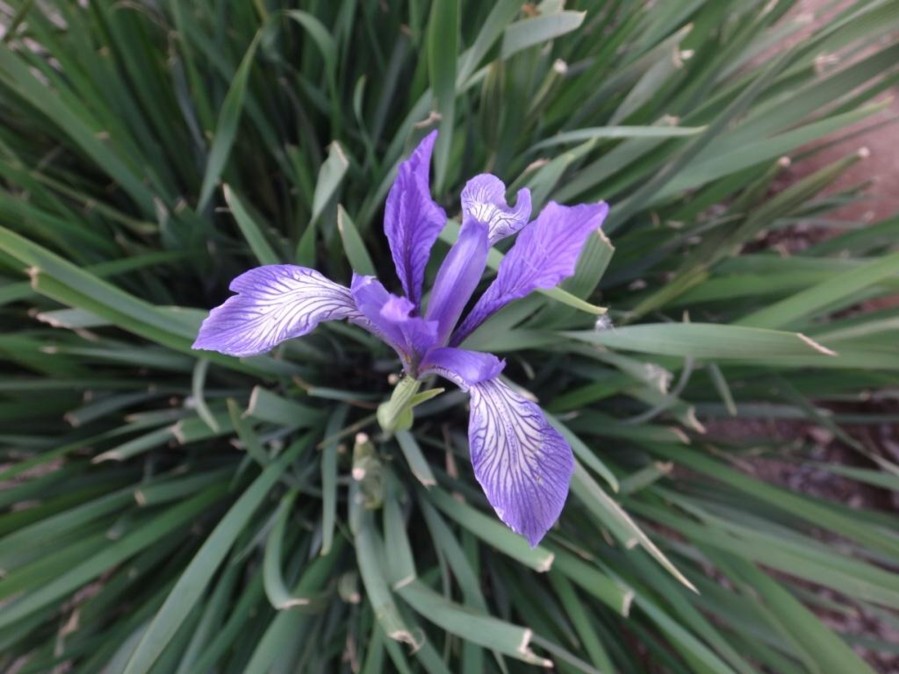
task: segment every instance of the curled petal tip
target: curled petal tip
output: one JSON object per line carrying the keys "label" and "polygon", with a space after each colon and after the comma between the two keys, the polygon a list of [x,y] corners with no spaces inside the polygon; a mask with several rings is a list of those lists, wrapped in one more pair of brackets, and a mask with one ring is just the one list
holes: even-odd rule
{"label": "curled petal tip", "polygon": [[526,187],[518,191],[515,206],[510,206],[505,199],[506,186],[499,178],[490,174],[481,174],[468,181],[463,189],[461,196],[463,220],[467,221],[474,220],[487,225],[490,245],[516,233],[528,223],[531,213],[531,193]]}

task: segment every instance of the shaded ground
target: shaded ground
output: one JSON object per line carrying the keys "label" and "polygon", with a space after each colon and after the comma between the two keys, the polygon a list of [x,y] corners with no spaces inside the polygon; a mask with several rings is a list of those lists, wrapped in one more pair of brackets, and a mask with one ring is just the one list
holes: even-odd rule
{"label": "shaded ground", "polygon": [[[808,159],[794,164],[785,173],[785,177],[797,180],[837,160],[863,148],[867,157],[846,172],[827,193],[835,193],[866,182],[872,183],[866,191],[867,199],[863,202],[842,208],[834,213],[833,218],[851,221],[870,222],[879,220],[899,213],[899,112],[899,88],[895,87],[878,97],[878,101],[889,102],[888,108],[836,136],[845,140],[827,147]],[[853,0],[843,0],[836,3],[832,0],[799,0],[795,8],[785,19],[807,21],[808,28],[795,34],[779,48],[784,48],[800,42],[813,32],[814,28],[823,24],[851,4]],[[846,63],[842,55],[823,53],[818,56],[819,70],[826,72],[845,67]],[[880,44],[897,42],[899,35],[893,34],[879,39]],[[867,53],[854,54],[852,60],[863,58]],[[863,132],[859,132],[873,125],[878,127]],[[871,43],[872,50],[879,44]]]}
{"label": "shaded ground", "polygon": [[[811,157],[791,165],[783,174],[787,182],[798,180],[854,152],[860,152],[866,157],[847,170],[824,194],[834,194],[868,182],[864,200],[842,207],[827,216],[832,219],[850,222],[876,222],[896,215],[899,211],[899,120],[899,89],[895,88],[888,94],[884,94],[880,99],[889,102],[888,108],[840,135],[844,140],[824,148]],[[858,132],[873,125],[877,126],[866,131]]]}

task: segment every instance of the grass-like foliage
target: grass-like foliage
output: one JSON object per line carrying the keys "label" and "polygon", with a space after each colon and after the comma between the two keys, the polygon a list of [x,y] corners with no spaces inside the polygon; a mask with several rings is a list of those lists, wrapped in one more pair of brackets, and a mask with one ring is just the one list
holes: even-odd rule
{"label": "grass-like foliage", "polygon": [[[896,421],[855,402],[897,384],[897,308],[860,313],[855,307],[899,288],[898,218],[864,227],[828,220],[828,211],[857,197],[858,189],[820,195],[858,157],[855,153],[775,192],[786,158],[798,159],[810,142],[864,120],[881,108],[872,100],[899,79],[899,45],[884,38],[899,28],[896,0],[856,0],[815,26],[791,14],[793,0],[580,1],[348,1],[110,0],[13,0],[3,5],[0,101],[0,670],[44,673],[68,662],[76,672],[518,672],[552,664],[562,672],[861,673],[873,671],[853,647],[896,651],[873,635],[839,633],[858,613],[889,625],[899,620],[899,541],[893,516],[768,485],[743,469],[749,453],[800,462],[803,449],[760,439],[740,448],[715,439],[702,425],[731,417],[803,419],[834,434],[871,467],[819,466],[879,489],[899,489],[899,468],[871,452],[840,425]],[[266,356],[239,359],[189,348],[206,311],[226,298],[229,279],[259,263],[299,262],[345,284],[353,270],[395,278],[380,221],[396,164],[425,133],[437,128],[433,193],[454,218],[463,181],[484,170],[533,192],[535,206],[608,200],[612,213],[563,290],[514,302],[470,337],[468,346],[504,356],[510,379],[532,392],[574,449],[578,465],[561,521],[535,550],[498,521],[471,474],[466,437],[467,396],[451,390],[419,406],[413,428],[386,438],[373,417],[400,366],[391,351],[355,327],[332,322]],[[756,242],[802,219],[835,234],[784,255]],[[445,251],[459,230],[451,222],[437,246]]]}

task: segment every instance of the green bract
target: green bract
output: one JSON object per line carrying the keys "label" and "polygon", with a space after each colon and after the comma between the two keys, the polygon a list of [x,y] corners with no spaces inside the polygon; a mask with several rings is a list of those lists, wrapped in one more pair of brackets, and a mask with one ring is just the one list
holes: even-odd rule
{"label": "green bract", "polygon": [[[894,625],[899,607],[898,542],[893,514],[788,490],[753,474],[756,456],[806,466],[812,448],[770,432],[773,423],[743,425],[739,441],[721,435],[722,419],[789,421],[823,429],[860,458],[852,468],[816,459],[813,468],[880,489],[899,490],[899,469],[852,428],[897,423],[891,409],[860,404],[897,385],[899,309],[873,302],[899,289],[899,218],[868,225],[838,221],[830,211],[857,198],[862,187],[825,191],[859,157],[858,153],[788,182],[784,165],[812,154],[809,142],[878,119],[877,95],[897,81],[896,0],[858,0],[817,24],[791,12],[793,0],[603,1],[522,3],[505,1],[286,2],[13,0],[4,5],[0,91],[0,670],[43,673],[67,662],[77,672],[519,672],[550,663],[563,672],[863,673],[895,647],[875,633],[840,633],[854,615]],[[375,419],[401,368],[393,352],[365,333],[335,322],[266,356],[238,359],[189,348],[208,309],[226,299],[228,280],[252,266],[286,263],[310,266],[345,286],[353,273],[390,278],[393,266],[381,228],[383,206],[398,161],[432,129],[439,129],[433,168],[434,199],[451,209],[467,177],[486,171],[506,178],[510,193],[530,188],[536,213],[547,203],[612,203],[612,213],[565,284],[508,305],[469,337],[465,347],[505,357],[508,377],[534,395],[577,458],[570,498],[559,522],[534,549],[495,518],[472,475],[465,435],[467,398],[457,392],[417,394],[414,427],[386,436]],[[831,233],[785,255],[757,242],[801,220]],[[460,231],[452,221],[442,234],[440,258]],[[507,250],[500,246],[488,257],[488,278]]]}

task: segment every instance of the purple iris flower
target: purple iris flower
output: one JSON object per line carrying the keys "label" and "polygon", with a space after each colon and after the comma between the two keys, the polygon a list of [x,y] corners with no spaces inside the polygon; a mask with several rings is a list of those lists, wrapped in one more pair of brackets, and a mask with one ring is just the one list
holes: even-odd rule
{"label": "purple iris flower", "polygon": [[[470,394],[469,445],[475,475],[500,519],[535,546],[557,519],[563,508],[574,466],[571,448],[534,403],[499,379],[505,363],[492,354],[459,348],[461,343],[489,317],[510,302],[536,290],[553,288],[573,273],[581,250],[606,217],[609,208],[604,202],[567,207],[550,201],[530,225],[531,199],[528,189],[519,190],[514,207],[506,204],[504,183],[489,173],[472,178],[461,191],[462,223],[458,239],[442,262],[428,300],[423,299],[423,281],[430,252],[447,219],[444,210],[433,201],[429,187],[430,162],[436,135],[436,131],[424,138],[410,157],[402,163],[387,199],[384,226],[404,296],[393,295],[374,277],[354,274],[350,288],[331,281],[313,269],[290,265],[268,265],[250,270],[234,279],[229,288],[237,294],[212,311],[203,323],[193,347],[238,356],[263,354],[283,341],[310,333],[321,321],[345,319],[373,333],[398,353],[407,377],[416,382],[432,373],[446,378]],[[462,315],[484,273],[491,245],[522,230],[501,263],[495,279],[462,319]]]}

